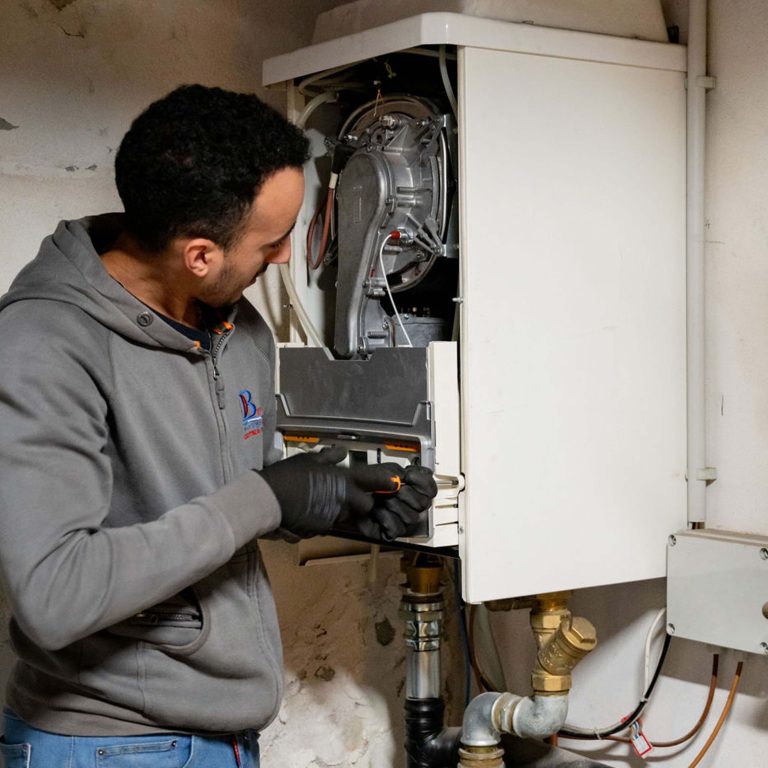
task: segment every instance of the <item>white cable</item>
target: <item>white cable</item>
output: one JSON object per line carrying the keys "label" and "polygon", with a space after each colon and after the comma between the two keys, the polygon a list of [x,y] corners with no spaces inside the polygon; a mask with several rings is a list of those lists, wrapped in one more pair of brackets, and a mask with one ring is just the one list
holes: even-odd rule
{"label": "white cable", "polygon": [[401,317],[395,305],[390,288],[383,262],[383,252],[390,238],[389,236],[385,238],[379,251],[379,261],[382,277],[384,281],[385,287],[391,303],[395,316],[407,342],[406,347],[413,347],[411,340],[405,328]]}
{"label": "white cable", "polygon": [[458,112],[457,102],[450,80],[447,69],[445,45],[441,45],[439,52],[439,65],[442,82],[454,116],[457,118]]}
{"label": "white cable", "polygon": [[296,291],[295,285],[291,274],[289,264],[279,264],[279,272],[288,295],[292,309],[296,312],[297,318],[301,327],[305,332],[308,341],[311,341],[314,346],[323,347],[324,345],[314,325],[307,314],[305,309]]}
{"label": "white cable", "polygon": [[312,98],[305,106],[298,118],[296,122],[296,125],[303,130],[310,116],[318,107],[327,102],[337,100],[337,94],[332,91],[326,91]]}
{"label": "white cable", "polygon": [[657,628],[659,624],[666,615],[666,608],[661,608],[657,613],[650,627],[646,637],[644,661],[644,682],[641,696],[648,688],[650,681],[651,674],[650,665],[650,658],[652,642]]}
{"label": "white cable", "polygon": [[[298,294],[289,264],[280,264],[279,269],[280,276],[289,298],[289,302],[296,315],[300,327],[304,332],[308,342],[317,347],[324,347],[323,342],[317,329],[311,320]],[[314,97],[305,105],[296,122],[297,127],[303,130],[310,116],[318,107],[327,102],[336,100],[337,96],[333,91],[327,91]],[[295,234],[291,236],[292,246],[292,258],[306,258],[306,254],[301,248],[299,239]]]}

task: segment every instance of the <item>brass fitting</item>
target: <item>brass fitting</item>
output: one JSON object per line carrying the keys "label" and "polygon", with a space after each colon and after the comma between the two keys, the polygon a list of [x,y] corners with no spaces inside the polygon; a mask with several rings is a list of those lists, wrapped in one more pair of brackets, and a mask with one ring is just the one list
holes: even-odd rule
{"label": "brass fitting", "polygon": [[536,596],[531,612],[530,621],[538,647],[537,662],[531,676],[533,690],[537,694],[550,695],[566,693],[572,686],[571,672],[578,662],[596,646],[596,630],[590,622],[580,617],[573,617],[567,606],[568,591]]}
{"label": "brass fitting", "polygon": [[503,750],[493,746],[485,747],[461,747],[459,750],[459,761],[458,768],[504,768]]}
{"label": "brass fitting", "polygon": [[406,582],[403,589],[407,592],[422,595],[435,595],[442,591],[441,579],[442,569],[442,561],[436,556],[420,553],[404,555],[401,561],[401,571],[406,575]]}

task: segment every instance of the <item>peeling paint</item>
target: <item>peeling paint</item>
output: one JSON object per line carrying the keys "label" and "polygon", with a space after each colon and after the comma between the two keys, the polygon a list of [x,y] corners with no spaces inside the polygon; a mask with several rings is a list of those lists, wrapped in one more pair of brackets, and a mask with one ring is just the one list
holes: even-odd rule
{"label": "peeling paint", "polygon": [[387,646],[395,639],[395,629],[386,617],[381,621],[375,623],[375,630],[377,642],[382,646]]}
{"label": "peeling paint", "polygon": [[88,166],[86,170],[93,171],[95,171],[98,167],[98,165],[97,164],[93,164],[89,166]]}
{"label": "peeling paint", "polygon": [[0,130],[4,130],[8,131],[17,129],[19,126],[11,123],[0,117]]}
{"label": "peeling paint", "polygon": [[65,170],[69,172],[74,172],[80,169],[79,168],[78,166],[71,165],[65,167]]}
{"label": "peeling paint", "polygon": [[335,677],[336,671],[332,668],[324,665],[319,667],[314,674],[315,677],[329,682]]}

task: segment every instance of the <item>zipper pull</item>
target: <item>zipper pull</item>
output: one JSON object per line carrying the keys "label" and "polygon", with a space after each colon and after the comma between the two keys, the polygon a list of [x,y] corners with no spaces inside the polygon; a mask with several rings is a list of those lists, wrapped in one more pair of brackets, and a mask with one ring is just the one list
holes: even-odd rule
{"label": "zipper pull", "polygon": [[218,407],[223,411],[225,408],[225,401],[224,397],[225,391],[225,386],[216,362],[215,356],[212,355],[213,375],[215,389]]}
{"label": "zipper pull", "polygon": [[219,376],[215,380],[215,388],[217,400],[218,405],[221,410],[225,410],[225,400],[224,396],[225,392],[225,388],[223,380]]}

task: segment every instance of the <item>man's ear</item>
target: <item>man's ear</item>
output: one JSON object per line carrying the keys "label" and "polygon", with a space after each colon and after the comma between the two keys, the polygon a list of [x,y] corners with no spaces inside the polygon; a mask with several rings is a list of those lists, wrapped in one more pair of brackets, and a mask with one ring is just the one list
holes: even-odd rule
{"label": "man's ear", "polygon": [[211,240],[206,238],[194,238],[180,242],[184,265],[196,278],[206,278],[212,271],[217,272],[223,259],[223,249]]}

